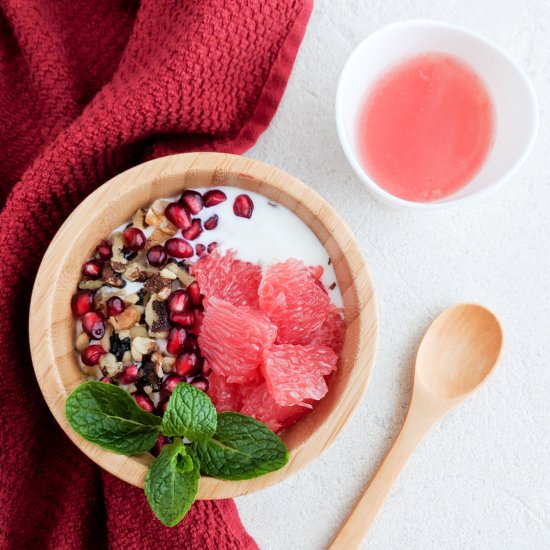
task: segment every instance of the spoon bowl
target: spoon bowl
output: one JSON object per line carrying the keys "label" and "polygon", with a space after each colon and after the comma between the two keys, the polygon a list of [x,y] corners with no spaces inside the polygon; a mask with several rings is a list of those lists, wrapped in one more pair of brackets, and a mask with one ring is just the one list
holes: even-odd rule
{"label": "spoon bowl", "polygon": [[498,361],[502,347],[503,335],[501,325],[493,313],[482,306],[474,304],[460,304],[446,310],[436,318],[427,331],[418,350],[415,369],[415,386],[420,383],[435,396],[441,399],[463,399],[479,387],[493,371]]}

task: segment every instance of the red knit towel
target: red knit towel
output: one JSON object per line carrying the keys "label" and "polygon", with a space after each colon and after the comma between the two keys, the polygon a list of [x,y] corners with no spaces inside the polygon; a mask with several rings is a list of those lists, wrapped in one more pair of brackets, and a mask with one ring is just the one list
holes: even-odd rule
{"label": "red knit towel", "polygon": [[27,319],[31,288],[41,257],[57,229],[78,203],[108,178],[146,159],[175,152],[203,150],[242,152],[252,145],[272,118],[284,89],[311,9],[311,0],[75,0],[0,0],[0,240],[0,549],[93,549],[176,548],[251,549],[257,546],[243,529],[232,501],[198,502],[179,527],[167,529],[154,519],[140,491],[100,471],[65,437],[46,407],[34,377],[28,349]]}

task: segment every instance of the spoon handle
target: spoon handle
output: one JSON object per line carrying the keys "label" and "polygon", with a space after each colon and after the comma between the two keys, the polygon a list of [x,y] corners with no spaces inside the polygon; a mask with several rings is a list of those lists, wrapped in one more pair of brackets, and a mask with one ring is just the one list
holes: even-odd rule
{"label": "spoon handle", "polygon": [[412,453],[420,441],[438,419],[420,407],[411,406],[403,425],[394,443],[386,455],[379,467],[338,534],[330,546],[328,550],[352,550],[360,548],[362,542],[391,490],[393,484]]}

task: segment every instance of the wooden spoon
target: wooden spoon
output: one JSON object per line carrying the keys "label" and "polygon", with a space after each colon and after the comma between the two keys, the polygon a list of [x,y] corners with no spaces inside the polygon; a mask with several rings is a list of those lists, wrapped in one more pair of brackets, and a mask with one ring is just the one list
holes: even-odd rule
{"label": "wooden spoon", "polygon": [[438,420],[481,386],[497,365],[503,342],[503,333],[499,322],[492,312],[479,305],[463,304],[449,308],[439,315],[429,328],[420,345],[416,360],[412,396],[407,415],[399,435],[350,515],[331,545],[330,550],[353,550],[360,546],[405,463],[423,437]]}

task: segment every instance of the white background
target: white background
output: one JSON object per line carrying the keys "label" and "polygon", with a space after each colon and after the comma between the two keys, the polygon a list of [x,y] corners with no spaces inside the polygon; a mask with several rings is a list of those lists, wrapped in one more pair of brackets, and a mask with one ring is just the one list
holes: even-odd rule
{"label": "white background", "polygon": [[[302,179],[323,195],[347,221],[362,246],[374,277],[380,311],[380,347],[373,374],[361,407],[334,444],[308,468],[287,481],[260,493],[236,499],[244,524],[263,550],[317,550],[326,546],[396,434],[403,419],[410,390],[413,354],[424,329],[443,308],[460,301],[478,301],[492,308],[502,320],[507,337],[504,359],[487,386],[447,417],[423,441],[402,474],[368,538],[364,548],[380,550],[422,549],[545,550],[550,548],[550,144],[549,124],[550,76],[550,1],[538,0],[317,0],[291,79],[276,117],[249,156],[275,164]],[[366,35],[386,24],[407,18],[432,18],[464,26],[480,33],[500,45],[525,69],[535,86],[540,105],[541,127],[535,148],[518,174],[495,195],[466,209],[432,212],[398,211],[377,202],[360,184],[345,160],[337,138],[334,119],[334,97],[338,76],[348,54]]]}

